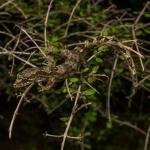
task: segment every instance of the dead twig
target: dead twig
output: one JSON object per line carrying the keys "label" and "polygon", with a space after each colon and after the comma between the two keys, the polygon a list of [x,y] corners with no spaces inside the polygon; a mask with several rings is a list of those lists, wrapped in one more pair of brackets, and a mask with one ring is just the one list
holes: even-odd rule
{"label": "dead twig", "polygon": [[68,33],[69,28],[71,20],[76,9],[82,0],[78,0],[74,7],[73,8],[70,16],[68,21],[65,33],[64,37],[65,36],[66,37]]}
{"label": "dead twig", "polygon": [[65,82],[67,90],[71,100],[72,102],[73,98],[69,88],[68,81],[66,78]]}
{"label": "dead twig", "polygon": [[[18,46],[20,40],[21,32],[20,32],[17,39],[15,40],[17,40],[12,51],[13,53],[15,51]],[[15,62],[15,58],[13,57],[11,68],[10,75],[12,76],[14,68]]]}
{"label": "dead twig", "polygon": [[[120,125],[124,125],[131,128],[140,133],[143,135],[146,135],[146,132],[140,128],[135,125],[131,124],[132,123],[125,121],[127,120],[123,121],[125,120],[121,120],[113,118],[112,119],[111,121],[116,123]],[[98,107],[97,109],[98,111],[102,116],[103,117],[107,118],[108,120],[107,114],[106,114]]]}
{"label": "dead twig", "polygon": [[30,62],[25,60],[20,57],[19,57],[12,52],[7,50],[7,49],[0,47],[0,49],[4,50],[7,54],[11,55],[21,61],[29,65],[30,65],[30,66],[35,68],[36,66],[31,63]]}
{"label": "dead twig", "polygon": [[[136,32],[136,26],[144,13],[148,7],[150,2],[147,2],[144,7],[139,14],[134,22],[132,26],[132,35],[134,42],[135,47],[138,53],[140,53],[139,47],[138,47],[136,35],[135,30]],[[144,67],[143,62],[140,56],[139,58],[142,70],[143,71],[144,71]]]}
{"label": "dead twig", "polygon": [[6,2],[0,6],[0,10],[1,9],[6,6],[13,2],[15,0],[10,0]]}
{"label": "dead twig", "polygon": [[54,0],[51,0],[49,4],[48,8],[45,19],[45,23],[44,32],[44,37],[45,47],[47,50],[48,45],[47,47],[47,27],[49,14],[53,1]]}
{"label": "dead twig", "polygon": [[144,150],[148,150],[148,147],[150,135],[150,126],[149,124],[147,131],[146,137],[145,141]]}
{"label": "dead twig", "polygon": [[119,56],[119,52],[116,52],[116,55],[114,63],[111,74],[109,81],[108,90],[107,98],[106,102],[106,106],[107,110],[106,108],[108,117],[109,122],[111,122],[111,118],[110,109],[110,104],[111,90],[112,82],[114,75],[114,74],[118,60]]}
{"label": "dead twig", "polygon": [[[56,138],[63,138],[65,136],[63,135],[54,135],[46,133],[42,135],[44,135],[44,136]],[[80,137],[74,137],[67,135],[66,138],[70,139],[79,140],[83,138],[79,136]]]}
{"label": "dead twig", "polygon": [[24,98],[29,91],[33,85],[35,83],[33,83],[29,85],[24,92],[21,97],[14,112],[13,115],[12,120],[11,118],[11,122],[9,128],[9,139],[11,139],[12,135],[13,125],[14,127],[14,122],[18,113],[20,107],[24,99]]}
{"label": "dead twig", "polygon": [[35,45],[39,50],[43,56],[45,58],[47,59],[45,60],[48,60],[47,56],[43,51],[38,45],[33,38],[29,35],[25,29],[19,27],[29,38]]}
{"label": "dead twig", "polygon": [[70,126],[74,116],[75,112],[75,108],[76,108],[80,93],[81,89],[81,85],[79,85],[76,97],[73,108],[72,109],[71,116],[70,114],[69,120],[67,124],[67,126],[63,135],[63,140],[61,144],[61,150],[64,150],[64,146],[67,136]]}

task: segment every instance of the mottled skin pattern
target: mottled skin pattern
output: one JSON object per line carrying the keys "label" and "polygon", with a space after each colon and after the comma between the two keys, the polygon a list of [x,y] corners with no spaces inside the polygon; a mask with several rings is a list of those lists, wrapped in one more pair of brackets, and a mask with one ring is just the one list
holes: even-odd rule
{"label": "mottled skin pattern", "polygon": [[[17,78],[14,84],[14,87],[18,89],[20,89],[24,88],[28,86],[32,83],[38,83],[42,88],[42,90],[46,90],[51,88],[54,84],[56,82],[62,79],[64,79],[68,77],[76,72],[80,66],[81,61],[81,57],[83,53],[82,48],[79,48],[74,51],[65,50],[61,51],[61,58],[64,59],[64,63],[61,64],[53,67],[45,66],[41,68],[35,67],[37,68],[27,68],[17,75]],[[45,85],[42,84],[44,83]]]}

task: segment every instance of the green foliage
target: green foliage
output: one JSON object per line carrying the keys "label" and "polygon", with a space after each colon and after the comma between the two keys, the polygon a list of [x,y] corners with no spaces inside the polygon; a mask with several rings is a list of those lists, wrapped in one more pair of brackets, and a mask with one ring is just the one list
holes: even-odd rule
{"label": "green foliage", "polygon": [[86,96],[90,96],[96,93],[95,92],[93,89],[88,89],[84,91],[84,95]]}
{"label": "green foliage", "polygon": [[[8,125],[16,105],[21,94],[13,86],[17,73],[31,66],[26,63],[28,61],[36,66],[41,67],[46,66],[48,62],[41,54],[41,50],[46,53],[46,56],[53,59],[55,66],[65,62],[65,58],[60,57],[61,50],[66,49],[73,51],[75,47],[87,41],[89,45],[87,52],[80,63],[81,67],[72,75],[67,78],[68,85],[66,85],[64,80],[57,81],[53,87],[47,91],[41,91],[36,82],[34,87],[29,91],[24,99],[24,105],[21,105],[13,131],[13,140],[7,148],[18,149],[39,149],[41,146],[43,150],[52,149],[50,150],[60,149],[58,142],[62,142],[62,137],[58,140],[51,137],[43,137],[43,133],[47,132],[51,134],[59,135],[63,135],[67,125],[71,112],[73,112],[73,118],[69,128],[68,135],[73,137],[80,136],[83,138],[78,140],[67,138],[65,145],[65,150],[84,149],[124,150],[133,149],[138,150],[143,149],[146,137],[142,135],[144,131],[146,132],[150,120],[149,113],[149,93],[150,83],[148,82],[149,70],[148,49],[147,38],[150,31],[147,21],[150,16],[146,9],[136,26],[135,32],[138,44],[141,54],[145,56],[143,62],[145,69],[144,73],[141,69],[141,65],[137,54],[133,52],[131,56],[135,64],[137,71],[137,77],[139,81],[139,86],[134,88],[133,80],[127,62],[129,60],[122,55],[121,50],[114,47],[110,47],[107,41],[96,44],[92,44],[95,38],[105,36],[111,37],[133,49],[132,51],[137,51],[135,44],[133,40],[132,26],[140,12],[135,13],[127,10],[120,10],[104,1],[100,2],[85,0],[80,3],[73,13],[69,25],[68,20],[72,11],[75,7],[76,1],[72,0],[61,0],[53,2],[49,15],[47,27],[47,47],[45,47],[44,31],[45,27],[45,18],[48,7],[48,1],[39,0],[35,1],[30,0],[28,1],[14,1],[2,9],[0,15],[0,32],[1,38],[0,42],[1,52],[9,52],[4,56],[0,53],[0,120],[1,122],[0,129],[8,130]],[[107,106],[108,87],[112,71],[114,74],[111,85],[110,100],[110,106],[111,122],[108,121]],[[4,147],[6,134],[2,132],[0,136],[0,147]],[[120,51],[118,62],[115,70],[112,70],[116,56],[115,51]],[[79,85],[81,85],[81,90],[79,93],[79,99],[74,107],[74,105]],[[20,28],[22,28],[33,38],[31,40]],[[0,8],[5,1],[1,1]],[[131,101],[131,108],[127,107]],[[40,47],[38,48],[33,41]],[[28,141],[24,145],[24,141]],[[20,59],[13,56],[18,56]],[[25,52],[29,54],[22,54]]]}

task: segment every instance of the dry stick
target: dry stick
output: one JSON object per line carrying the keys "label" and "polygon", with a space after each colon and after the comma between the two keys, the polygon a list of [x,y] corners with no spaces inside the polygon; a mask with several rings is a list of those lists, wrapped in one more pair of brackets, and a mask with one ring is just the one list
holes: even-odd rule
{"label": "dry stick", "polygon": [[48,45],[47,47],[47,27],[49,14],[51,7],[51,6],[53,2],[53,0],[51,0],[49,4],[48,9],[46,15],[45,22],[44,35],[45,47],[47,50]]}
{"label": "dry stick", "polygon": [[85,80],[84,80],[83,84],[84,83],[92,89],[98,94],[100,94],[100,92],[89,83]]}
{"label": "dry stick", "polygon": [[112,82],[114,75],[114,74],[116,67],[119,56],[119,52],[116,52],[116,56],[112,70],[110,78],[108,87],[108,91],[106,103],[106,106],[107,110],[106,108],[109,122],[111,122],[111,118],[110,109],[110,100],[111,90]]}
{"label": "dry stick", "polygon": [[[31,52],[28,58],[27,61],[28,63],[30,59],[34,54],[35,52],[34,50],[32,53]],[[23,64],[23,67],[27,66],[26,65],[26,64],[27,63]],[[36,66],[35,65],[35,67],[36,67]]]}
{"label": "dry stick", "polygon": [[[11,40],[13,40],[17,37],[7,32],[1,31],[0,30],[0,34],[3,34],[13,38],[15,38]],[[28,46],[25,42],[21,40],[20,42],[27,47],[28,47]],[[11,43],[9,42],[6,43],[5,47],[9,46],[8,45],[7,43]],[[6,46],[6,45],[7,45],[8,46]]]}
{"label": "dry stick", "polygon": [[[144,7],[139,14],[136,19],[133,25],[132,26],[132,32],[133,40],[135,40],[134,44],[135,44],[136,49],[138,52],[139,53],[140,53],[138,45],[136,41],[138,41],[136,39],[135,28],[137,24],[146,10],[149,5],[150,2],[147,2]],[[140,62],[142,69],[142,71],[144,71],[144,67],[141,57],[139,57]]]}
{"label": "dry stick", "polygon": [[145,77],[135,85],[137,87],[141,85],[144,81],[150,78],[150,75],[148,75]]}
{"label": "dry stick", "polygon": [[[14,54],[14,52],[16,49],[19,43],[20,39],[21,31],[19,34],[19,37],[18,37],[15,45],[12,51]],[[12,66],[11,68],[10,75],[11,76],[13,72],[15,63],[15,58],[13,57],[12,63],[11,67]]]}
{"label": "dry stick", "polygon": [[[139,84],[139,82],[136,86],[136,87],[140,86],[138,87],[142,88],[147,91],[150,92],[150,89],[146,87],[142,84]],[[133,81],[128,77],[123,75],[122,76],[122,77],[130,81],[131,82]],[[141,82],[141,81],[140,80],[140,82]]]}
{"label": "dry stick", "polygon": [[150,3],[150,1],[148,1],[145,5],[141,12],[140,13],[137,17],[134,23],[136,25],[139,21],[141,19],[141,15],[142,16],[149,5]]}
{"label": "dry stick", "polygon": [[23,10],[15,3],[11,1],[11,4],[22,14],[25,19],[27,19],[27,17]]}
{"label": "dry stick", "polygon": [[[132,29],[132,34],[134,42],[136,49],[138,52],[139,54],[140,52],[140,51],[137,43],[135,31],[134,26],[133,24]],[[139,58],[142,70],[143,71],[144,71],[144,67],[143,62],[140,56]]]}
{"label": "dry stick", "polygon": [[11,52],[6,49],[0,47],[0,49],[2,49],[6,51],[9,55],[11,55],[16,58],[29,65],[32,67],[36,67],[36,66],[29,62],[25,60],[20,57],[19,57],[12,52]]}
{"label": "dry stick", "polygon": [[116,43],[108,43],[113,46],[113,45],[119,47],[121,49],[123,49],[134,53],[140,57],[143,58],[145,57],[140,53],[131,48],[131,47],[124,45],[120,42]]}
{"label": "dry stick", "polygon": [[144,135],[146,135],[146,132],[139,128],[135,125],[134,125],[129,122],[123,121],[116,119],[114,119],[113,122],[119,123],[119,124],[127,126],[131,128]]}
{"label": "dry stick", "polygon": [[13,116],[11,120],[11,122],[9,128],[9,139],[11,139],[12,135],[13,125],[14,127],[14,122],[18,113],[20,107],[22,103],[24,98],[33,85],[35,83],[33,83],[29,85],[24,92],[21,97],[14,112]]}
{"label": "dry stick", "polygon": [[72,109],[71,116],[70,114],[69,120],[67,124],[67,126],[63,135],[63,140],[61,144],[61,150],[64,150],[64,146],[68,132],[72,121],[74,116],[75,110],[75,106],[76,108],[79,97],[81,89],[81,85],[79,85],[76,97],[73,108]]}
{"label": "dry stick", "polygon": [[[12,52],[15,54],[24,55],[30,55],[32,53],[24,52],[15,51],[16,52]],[[5,52],[0,52],[0,55],[7,55],[11,53],[9,52],[3,51]],[[0,49],[1,49],[1,48],[0,47]]]}
{"label": "dry stick", "polygon": [[8,27],[5,25],[6,24],[1,22],[1,26],[4,27],[5,31],[6,31],[11,34],[10,28],[9,30]]}
{"label": "dry stick", "polygon": [[150,135],[150,126],[149,124],[148,128],[145,141],[144,150],[148,150],[149,139]]}
{"label": "dry stick", "polygon": [[68,83],[68,79],[66,79],[65,82],[67,90],[71,100],[72,102],[73,98],[72,95],[70,91]]}
{"label": "dry stick", "polygon": [[15,0],[12,0],[8,1],[1,5],[0,8],[1,9],[6,6],[13,2]]}
{"label": "dry stick", "polygon": [[85,104],[84,104],[79,107],[75,112],[76,113],[84,108],[88,108],[86,107],[93,104],[90,102]]}
{"label": "dry stick", "polygon": [[[46,55],[38,45],[33,39],[25,30],[26,29],[22,29],[21,27],[21,29],[30,39],[35,45],[39,50],[41,53],[46,59],[47,61],[48,59]],[[20,27],[19,26],[19,28],[20,28]]]}
{"label": "dry stick", "polygon": [[71,14],[68,21],[65,33],[64,37],[65,36],[66,37],[68,33],[69,28],[71,20],[75,11],[79,4],[80,4],[81,0],[78,0],[73,9],[72,10]]}
{"label": "dry stick", "polygon": [[[135,125],[134,125],[129,122],[124,121],[116,119],[112,119],[112,122],[115,122],[121,125],[124,125],[129,127],[144,135],[146,135],[146,132],[139,128]],[[100,109],[98,109],[98,111],[102,116],[103,117],[107,118],[108,119],[107,115]]]}
{"label": "dry stick", "polygon": [[[65,136],[63,135],[54,135],[46,133],[42,135],[55,138],[63,138]],[[74,137],[67,135],[67,138],[70,139],[74,139],[78,140],[82,138],[83,137],[78,136],[80,137]]]}
{"label": "dry stick", "polygon": [[15,38],[17,37],[14,36],[10,33],[2,31],[0,31],[0,34],[3,34],[10,37]]}

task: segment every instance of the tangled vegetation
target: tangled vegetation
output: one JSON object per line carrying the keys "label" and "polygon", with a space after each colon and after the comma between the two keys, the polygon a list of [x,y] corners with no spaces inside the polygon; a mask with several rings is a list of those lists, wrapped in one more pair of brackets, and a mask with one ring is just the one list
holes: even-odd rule
{"label": "tangled vegetation", "polygon": [[6,147],[5,149],[33,150],[40,149],[46,150],[49,149],[54,150],[58,149],[63,150],[91,149],[118,150],[127,150],[131,149],[138,150],[142,149],[147,150],[150,146],[149,142],[150,126],[149,108],[150,78],[149,44],[148,37],[150,30],[148,19],[150,18],[149,9],[150,11],[150,2],[141,2],[140,8],[133,9],[129,8],[120,9],[113,3],[108,0],[61,0],[57,1],[53,0],[49,1],[43,0],[29,0],[25,1],[21,0],[0,0],[0,7],[0,84],[0,128],[2,134],[0,134],[0,147]]}

